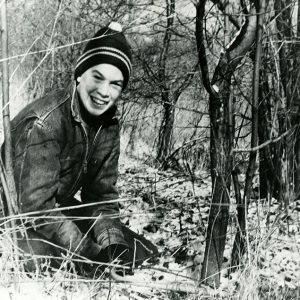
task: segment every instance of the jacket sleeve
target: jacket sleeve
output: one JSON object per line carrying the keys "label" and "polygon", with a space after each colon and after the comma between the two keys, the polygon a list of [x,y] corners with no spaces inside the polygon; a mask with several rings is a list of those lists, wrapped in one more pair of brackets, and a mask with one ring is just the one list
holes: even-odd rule
{"label": "jacket sleeve", "polygon": [[[60,149],[59,144],[53,133],[53,129],[44,122],[38,119],[34,119],[27,124],[20,135],[13,141],[14,147],[14,171],[17,191],[18,193],[18,204],[21,213],[32,212],[38,212],[34,217],[28,217],[25,221],[27,225],[31,225],[46,238],[60,247],[85,256],[92,259],[99,249],[94,247],[93,242],[88,238],[83,239],[83,235],[75,223],[70,220],[60,211],[46,212],[44,211],[56,208],[56,194],[58,189],[60,169]],[[88,248],[91,255],[83,255]]]}
{"label": "jacket sleeve", "polygon": [[[122,244],[127,246],[122,230],[121,223],[119,219],[119,206],[117,201],[118,197],[118,193],[116,185],[118,174],[118,162],[120,151],[120,143],[119,134],[110,136],[110,140],[113,140],[112,145],[110,149],[103,151],[107,153],[99,167],[98,165],[95,177],[88,183],[83,186],[81,195],[84,202],[98,202],[99,205],[90,207],[87,214],[94,217],[96,221],[94,225],[94,229],[95,237],[98,243],[103,249],[112,244]],[[104,201],[114,201],[113,203],[100,203]],[[94,164],[93,159],[89,164]],[[105,141],[110,144],[108,140]],[[92,168],[94,166],[88,166]]]}

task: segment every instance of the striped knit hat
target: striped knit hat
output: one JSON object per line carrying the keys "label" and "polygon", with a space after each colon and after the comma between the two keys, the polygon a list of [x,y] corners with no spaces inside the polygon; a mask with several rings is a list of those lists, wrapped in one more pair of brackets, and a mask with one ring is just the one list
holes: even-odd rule
{"label": "striped knit hat", "polygon": [[132,68],[131,61],[131,54],[130,47],[125,37],[120,24],[116,22],[112,22],[109,26],[101,29],[97,32],[93,39],[88,42],[82,54],[77,61],[75,69],[75,80],[79,77],[88,69],[94,66],[99,64],[104,63],[110,64],[116,66],[122,73],[124,77],[124,82],[123,89],[125,88],[129,80]]}

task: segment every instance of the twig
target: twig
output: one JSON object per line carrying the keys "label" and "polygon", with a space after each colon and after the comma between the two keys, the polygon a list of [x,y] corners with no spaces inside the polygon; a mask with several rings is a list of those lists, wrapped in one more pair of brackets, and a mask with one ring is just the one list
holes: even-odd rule
{"label": "twig", "polygon": [[188,282],[184,281],[179,281],[181,282],[174,281],[158,282],[154,283],[147,281],[137,281],[135,277],[133,276],[121,276],[116,273],[115,269],[112,269],[110,274],[112,278],[116,281],[121,283],[125,283],[138,286],[142,286],[155,289],[172,290],[172,291],[190,293],[197,294],[200,290],[198,284],[198,282],[192,281]]}
{"label": "twig", "polygon": [[[71,210],[79,208],[91,207],[92,206],[107,204],[111,203],[115,203],[131,201],[140,200],[140,198],[124,198],[120,199],[116,199],[98,202],[94,202],[92,203],[75,205],[70,207],[62,207],[45,210],[35,211],[25,213],[21,213],[13,216],[13,218],[15,218],[19,219],[37,215],[42,214],[44,214],[43,215],[48,213],[62,211]],[[9,218],[5,217],[4,218],[0,218],[1,220],[5,220]]]}
{"label": "twig", "polygon": [[[19,64],[18,65],[14,70],[10,76],[9,82],[11,82],[14,76],[19,68],[22,64],[26,58],[26,53],[22,58]],[[27,55],[33,47],[40,38],[42,37],[43,33],[39,35],[30,46],[27,51]]]}
{"label": "twig", "polygon": [[[17,207],[17,196],[16,192],[13,172],[12,151],[12,143],[11,132],[10,117],[9,106],[5,107],[8,102],[9,104],[9,70],[8,61],[2,62],[2,105],[6,108],[2,110],[3,120],[3,124],[5,141],[4,146],[4,166],[1,157],[0,162],[1,176],[1,181],[4,191],[4,199],[6,202],[7,210],[6,212],[4,208],[4,213],[9,216],[13,216],[14,214],[18,212]],[[1,22],[2,30],[1,35],[2,49],[2,57],[7,59],[8,55],[8,37],[7,14],[7,2],[3,0],[1,7]],[[13,242],[13,247],[12,251],[15,262],[15,266],[18,274],[19,268],[19,262],[17,246],[17,235],[15,231],[12,231],[11,235],[10,235]],[[16,221],[12,218],[8,224],[11,229],[14,229],[16,226]]]}
{"label": "twig", "polygon": [[[10,60],[20,58],[26,56],[43,53],[46,52],[51,52],[55,50],[58,50],[74,46],[86,43],[92,40],[99,39],[99,37],[93,37],[95,38],[90,38],[78,41],[79,42],[74,42],[66,44],[59,46],[49,48],[45,49],[28,52],[28,51],[24,53],[0,59],[0,63]],[[161,22],[161,19],[158,19],[152,22],[147,22],[147,26],[152,26]],[[137,25],[130,28],[132,30],[137,29],[144,25]]]}
{"label": "twig", "polygon": [[273,138],[255,147],[251,148],[237,148],[232,150],[232,153],[248,152],[252,152],[257,151],[267,146],[272,143],[278,142],[279,141],[289,134],[292,130],[294,130],[296,126],[293,127],[285,132],[281,135],[275,138]]}

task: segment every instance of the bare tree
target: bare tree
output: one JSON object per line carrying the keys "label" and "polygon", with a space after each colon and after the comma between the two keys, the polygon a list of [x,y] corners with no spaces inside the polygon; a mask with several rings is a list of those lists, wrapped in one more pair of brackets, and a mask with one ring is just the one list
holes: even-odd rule
{"label": "bare tree", "polygon": [[212,202],[209,217],[207,232],[207,239],[204,260],[201,273],[202,280],[219,287],[220,282],[220,273],[223,261],[223,254],[225,245],[227,228],[229,215],[229,194],[231,182],[232,166],[232,157],[231,152],[233,139],[229,137],[232,133],[231,123],[233,121],[229,120],[230,100],[230,94],[231,80],[236,68],[250,48],[254,41],[256,29],[256,13],[254,2],[252,1],[249,13],[244,10],[245,21],[243,26],[236,37],[226,48],[222,54],[210,80],[206,52],[204,35],[205,7],[206,1],[198,1],[196,4],[196,36],[198,52],[203,84],[209,95],[209,109],[211,126],[210,131],[211,175],[213,185],[212,194]]}
{"label": "bare tree", "polygon": [[175,7],[175,0],[166,0],[166,22],[167,22],[163,39],[163,45],[158,64],[158,82],[163,108],[163,114],[162,121],[159,132],[159,136],[157,144],[157,161],[163,164],[171,152],[175,112],[175,107],[181,94],[190,83],[194,75],[195,70],[186,74],[179,84],[174,89],[169,79],[167,64],[171,40],[174,31]]}
{"label": "bare tree", "polygon": [[1,157],[0,159],[0,178],[2,187],[4,194],[4,202],[1,194],[0,197],[3,202],[4,215],[11,217],[11,221],[8,223],[11,230],[10,232],[12,236],[14,257],[17,269],[19,267],[18,262],[18,258],[16,226],[16,222],[12,215],[18,214],[17,199],[17,195],[16,191],[13,171],[12,150],[11,128],[10,123],[9,96],[9,82],[8,51],[8,37],[7,14],[6,12],[7,8],[7,2],[3,1],[1,5],[1,27],[2,55],[3,59],[2,66],[2,96],[3,100],[2,102],[3,122],[5,142],[4,145],[4,165]]}
{"label": "bare tree", "polygon": [[176,101],[170,101],[171,97],[170,92],[171,94],[169,83],[167,79],[166,68],[166,62],[168,55],[171,39],[172,32],[171,31],[174,24],[175,0],[166,0],[166,16],[167,24],[163,40],[163,47],[160,55],[158,67],[158,77],[160,90],[161,94],[161,98],[163,102],[163,117],[161,126],[159,134],[158,147],[157,160],[162,163],[168,155],[170,151],[172,135],[174,121],[174,117],[175,109],[173,103],[178,100],[174,99]]}
{"label": "bare tree", "polygon": [[[299,132],[298,128],[299,102],[299,46],[293,42],[299,35],[299,22],[294,31],[293,10],[296,4],[296,1],[286,1],[276,0],[273,2],[275,15],[275,35],[269,37],[269,41],[273,44],[276,51],[269,50],[267,45],[265,46],[266,52],[264,60],[264,66],[262,74],[262,83],[260,92],[262,97],[259,113],[260,119],[266,126],[262,126],[259,131],[260,140],[260,144],[273,138],[277,131],[279,136],[283,136],[277,143],[263,148],[260,152],[260,195],[264,197],[268,196],[270,204],[272,196],[278,198],[287,210],[289,202],[296,198],[299,193],[300,180],[299,165],[300,160],[299,149]],[[279,76],[270,78],[275,72]],[[273,41],[275,36],[276,42]]]}
{"label": "bare tree", "polygon": [[[241,258],[245,250],[246,236],[246,221],[248,204],[250,200],[252,188],[252,183],[256,167],[257,151],[250,151],[248,166],[246,173],[245,187],[244,191],[243,200],[237,208],[238,216],[238,226],[233,248],[231,266],[238,266]],[[265,1],[263,0],[258,2],[256,10],[257,10],[256,44],[253,75],[252,94],[252,111],[251,113],[252,117],[251,144],[251,148],[255,148],[258,143],[258,119],[259,97],[261,54],[262,43],[263,21],[265,10]]]}
{"label": "bare tree", "polygon": [[[299,119],[300,107],[300,51],[300,45],[299,41],[300,37],[300,0],[298,0],[297,5],[298,5],[297,24],[296,38],[298,39],[298,44],[295,45],[294,68],[293,66],[294,73],[295,73],[293,77],[295,81],[293,86],[296,88],[295,93],[294,103],[294,107],[296,112],[294,120],[297,122],[296,120]],[[296,197],[299,197],[300,193],[300,133],[298,129],[296,133],[295,154],[295,193]]]}

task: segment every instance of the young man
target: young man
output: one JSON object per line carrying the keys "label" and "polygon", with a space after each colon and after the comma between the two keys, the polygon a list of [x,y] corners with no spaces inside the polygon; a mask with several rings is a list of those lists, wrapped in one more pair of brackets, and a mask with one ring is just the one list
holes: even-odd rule
{"label": "young man", "polygon": [[[119,210],[117,201],[118,195],[116,184],[118,172],[118,160],[120,149],[119,126],[116,114],[116,104],[129,79],[132,69],[130,48],[119,24],[113,23],[108,27],[102,28],[87,44],[75,67],[75,82],[72,90],[55,92],[30,104],[17,115],[12,122],[14,169],[20,213],[38,212],[24,220],[26,229],[19,242],[20,249],[34,254],[59,257],[62,253],[66,253],[77,259],[82,257],[101,262],[108,262],[118,257],[125,263],[133,260],[134,257],[141,261],[158,251],[152,244],[123,226],[118,219]],[[78,202],[73,196],[81,189],[81,198]]]}

